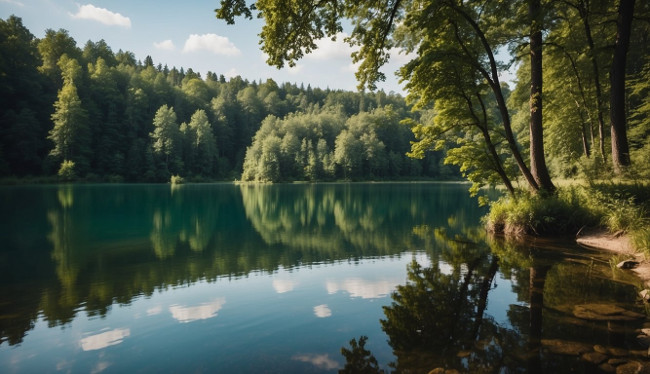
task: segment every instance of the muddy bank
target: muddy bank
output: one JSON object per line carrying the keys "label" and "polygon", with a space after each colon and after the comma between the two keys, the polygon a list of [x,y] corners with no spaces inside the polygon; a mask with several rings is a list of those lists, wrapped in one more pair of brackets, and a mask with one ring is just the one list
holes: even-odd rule
{"label": "muddy bank", "polygon": [[637,253],[633,246],[629,237],[623,234],[618,233],[612,234],[604,230],[593,230],[579,233],[576,240],[578,244],[587,247],[605,250],[609,251],[615,254],[623,255],[627,258],[633,259],[639,264],[628,270],[638,276],[644,283],[646,287],[650,287],[650,261],[641,253]]}

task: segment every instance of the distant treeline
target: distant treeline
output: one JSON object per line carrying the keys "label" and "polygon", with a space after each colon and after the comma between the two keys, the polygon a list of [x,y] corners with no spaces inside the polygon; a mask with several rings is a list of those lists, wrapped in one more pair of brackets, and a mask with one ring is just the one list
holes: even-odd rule
{"label": "distant treeline", "polygon": [[131,52],[119,50],[116,54],[104,41],[86,43],[81,50],[66,30],[48,30],[42,39],[35,38],[18,17],[12,16],[0,22],[0,170],[0,177],[55,176],[68,180],[80,179],[103,181],[168,182],[173,174],[194,180],[241,179],[263,181],[435,177],[460,176],[456,168],[444,165],[442,151],[425,160],[414,160],[405,156],[414,137],[409,128],[399,122],[413,115],[400,95],[385,92],[363,93],[307,87],[286,83],[279,85],[269,78],[266,82],[249,81],[239,77],[229,78],[209,72],[203,77],[192,70],[157,64],[148,55],[142,63]]}

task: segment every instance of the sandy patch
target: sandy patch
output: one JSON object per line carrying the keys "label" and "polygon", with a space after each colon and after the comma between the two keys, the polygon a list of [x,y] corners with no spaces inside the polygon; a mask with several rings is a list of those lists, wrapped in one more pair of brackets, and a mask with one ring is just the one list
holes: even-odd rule
{"label": "sandy patch", "polygon": [[592,230],[594,231],[583,232],[579,233],[576,242],[580,245],[588,247],[610,251],[617,254],[629,255],[639,262],[639,265],[630,270],[638,276],[644,283],[646,287],[650,287],[650,261],[646,259],[644,255],[636,252],[631,243],[630,238],[623,234],[612,234],[604,230]]}

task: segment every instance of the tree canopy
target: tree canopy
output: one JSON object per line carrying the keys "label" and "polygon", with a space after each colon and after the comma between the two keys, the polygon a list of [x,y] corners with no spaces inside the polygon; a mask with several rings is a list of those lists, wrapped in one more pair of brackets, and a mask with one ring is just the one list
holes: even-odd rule
{"label": "tree canopy", "polygon": [[[647,176],[642,168],[628,168],[630,153],[647,154],[642,145],[627,149],[626,120],[634,110],[618,112],[633,89],[625,79],[639,75],[647,63],[646,46],[629,53],[640,53],[641,62],[626,68],[628,45],[640,45],[647,37],[649,6],[629,0],[602,2],[575,1],[561,2],[531,0],[510,2],[438,0],[416,1],[295,1],[264,0],[248,3],[244,0],[222,0],[215,16],[232,24],[238,16],[262,18],[265,23],[260,36],[261,49],[269,56],[268,63],[278,67],[291,65],[315,48],[318,38],[335,38],[343,29],[344,20],[352,25],[347,42],[356,48],[351,57],[358,65],[357,77],[360,87],[372,88],[385,77],[381,70],[391,54],[401,52],[412,58],[398,73],[408,92],[407,100],[418,110],[431,110],[431,115],[420,117],[426,121],[412,123],[418,141],[413,144],[412,155],[421,158],[427,151],[449,147],[447,162],[459,164],[476,187],[499,180],[507,186],[515,179],[524,179],[531,190],[555,190],[550,175],[563,176],[592,172],[592,162],[566,152],[582,148],[586,159],[592,156],[588,151],[597,145],[604,161],[611,152],[613,163],[609,168],[602,161],[596,169],[601,174],[612,170]],[[501,82],[502,75],[513,66],[520,70],[514,90],[517,94],[508,101],[509,92]],[[611,118],[611,147],[607,146],[603,119],[608,103],[612,113],[619,113]],[[573,111],[570,121],[557,121],[562,112]],[[561,135],[564,146],[560,149],[546,139],[557,140]],[[553,111],[541,111],[547,99]],[[507,50],[512,58],[497,58]],[[598,126],[598,140],[591,135]],[[549,170],[546,157],[553,161]],[[515,169],[507,165],[514,160]],[[609,70],[610,82],[604,77]],[[629,142],[638,144],[638,138]]]}

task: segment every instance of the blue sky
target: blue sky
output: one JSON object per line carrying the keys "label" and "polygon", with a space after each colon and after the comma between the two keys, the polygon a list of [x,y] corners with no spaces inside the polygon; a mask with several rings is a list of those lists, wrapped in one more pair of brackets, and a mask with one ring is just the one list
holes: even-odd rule
{"label": "blue sky", "polygon": [[[326,40],[319,43],[319,49],[301,60],[295,68],[285,68],[281,70],[268,66],[258,44],[258,35],[262,26],[261,21],[240,19],[235,25],[227,25],[224,21],[215,19],[214,9],[219,5],[219,0],[152,1],[147,0],[0,0],[0,16],[4,19],[13,14],[21,18],[24,24],[38,38],[43,37],[46,29],[67,29],[81,49],[87,40],[97,41],[103,38],[115,53],[120,49],[135,52],[136,59],[143,60],[148,54],[152,57],[155,64],[191,68],[203,74],[210,71],[230,77],[240,75],[245,79],[254,80],[273,78],[277,83],[288,82],[310,84],[314,87],[351,90],[355,90],[354,68],[349,57],[351,50],[339,37],[336,43]],[[380,83],[377,88],[404,94],[393,73],[408,59],[404,56],[393,52],[391,61],[383,70],[387,77],[386,82]]]}

